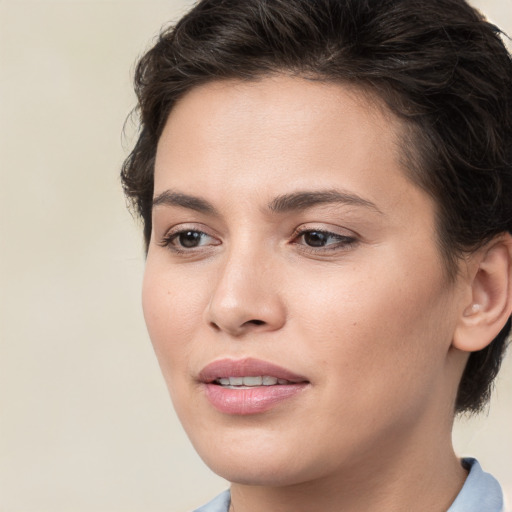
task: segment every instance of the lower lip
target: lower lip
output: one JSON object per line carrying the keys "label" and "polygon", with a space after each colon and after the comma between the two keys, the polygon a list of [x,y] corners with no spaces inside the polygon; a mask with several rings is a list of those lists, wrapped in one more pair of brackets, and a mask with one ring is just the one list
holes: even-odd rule
{"label": "lower lip", "polygon": [[285,385],[263,386],[251,388],[236,389],[228,388],[215,384],[206,384],[206,395],[211,404],[219,411],[226,414],[237,415],[249,415],[262,413],[293,397],[305,389],[307,382]]}

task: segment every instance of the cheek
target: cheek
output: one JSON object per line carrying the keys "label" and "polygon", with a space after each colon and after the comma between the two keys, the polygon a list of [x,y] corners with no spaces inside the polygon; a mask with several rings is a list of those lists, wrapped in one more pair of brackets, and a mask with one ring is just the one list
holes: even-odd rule
{"label": "cheek", "polygon": [[[426,386],[433,373],[439,372],[443,367],[443,360],[450,345],[452,330],[450,308],[450,293],[441,276],[433,269],[429,272],[409,272],[403,267],[393,268],[387,264],[386,268],[365,268],[363,272],[356,269],[331,276],[329,288],[316,291],[314,287],[302,299],[304,324],[307,328],[310,338],[315,339],[312,356],[322,354],[320,364],[338,380],[341,387],[358,381],[367,393],[378,395],[383,386],[388,388],[408,383],[413,387]],[[339,372],[332,372],[332,364],[338,365]]]}
{"label": "cheek", "polygon": [[150,338],[165,378],[169,382],[169,377],[187,371],[186,364],[191,347],[191,340],[204,311],[203,296],[195,281],[189,283],[186,278],[148,261],[144,276],[142,291],[142,303],[145,320]]}

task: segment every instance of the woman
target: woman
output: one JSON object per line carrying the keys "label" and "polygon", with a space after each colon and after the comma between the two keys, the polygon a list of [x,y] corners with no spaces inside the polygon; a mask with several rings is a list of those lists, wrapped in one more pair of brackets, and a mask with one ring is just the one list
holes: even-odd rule
{"label": "woman", "polygon": [[139,61],[136,78],[142,128],[136,145],[121,173],[125,189],[143,219],[147,253],[142,303],[148,329],[177,413],[200,456],[217,473],[231,482],[231,488],[199,511],[403,511],[498,512],[504,508],[500,485],[473,460],[459,460],[452,449],[451,430],[455,413],[479,411],[485,403],[505,349],[512,306],[512,62],[495,29],[462,0],[365,0],[202,0]]}

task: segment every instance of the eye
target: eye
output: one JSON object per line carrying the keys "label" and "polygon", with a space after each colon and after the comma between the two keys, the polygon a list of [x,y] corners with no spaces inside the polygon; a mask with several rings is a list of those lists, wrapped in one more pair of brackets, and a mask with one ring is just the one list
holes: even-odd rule
{"label": "eye", "polygon": [[205,238],[209,236],[204,233],[197,231],[184,231],[174,235],[174,240],[180,245],[185,248],[191,248],[198,247],[205,244]]}
{"label": "eye", "polygon": [[182,230],[171,232],[164,237],[160,245],[167,247],[177,252],[183,252],[207,246],[219,245],[220,242],[213,237],[202,231],[190,229],[182,229]]}
{"label": "eye", "polygon": [[293,242],[306,248],[315,251],[343,249],[348,247],[356,242],[356,238],[354,237],[342,235],[322,230],[311,229],[309,230],[302,230],[295,234]]}
{"label": "eye", "polygon": [[302,238],[306,245],[313,247],[322,247],[328,245],[330,240],[331,242],[334,237],[331,234],[319,231],[310,231],[303,233]]}

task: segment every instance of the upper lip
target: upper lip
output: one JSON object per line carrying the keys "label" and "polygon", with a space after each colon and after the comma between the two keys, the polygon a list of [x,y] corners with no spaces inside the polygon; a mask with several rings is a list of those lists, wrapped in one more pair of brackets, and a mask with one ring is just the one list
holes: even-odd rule
{"label": "upper lip", "polygon": [[203,368],[200,372],[198,377],[200,382],[209,383],[221,378],[232,377],[255,376],[270,376],[289,381],[293,383],[302,382],[308,382],[308,379],[289,370],[272,363],[254,358],[234,359],[227,358],[214,361]]}

